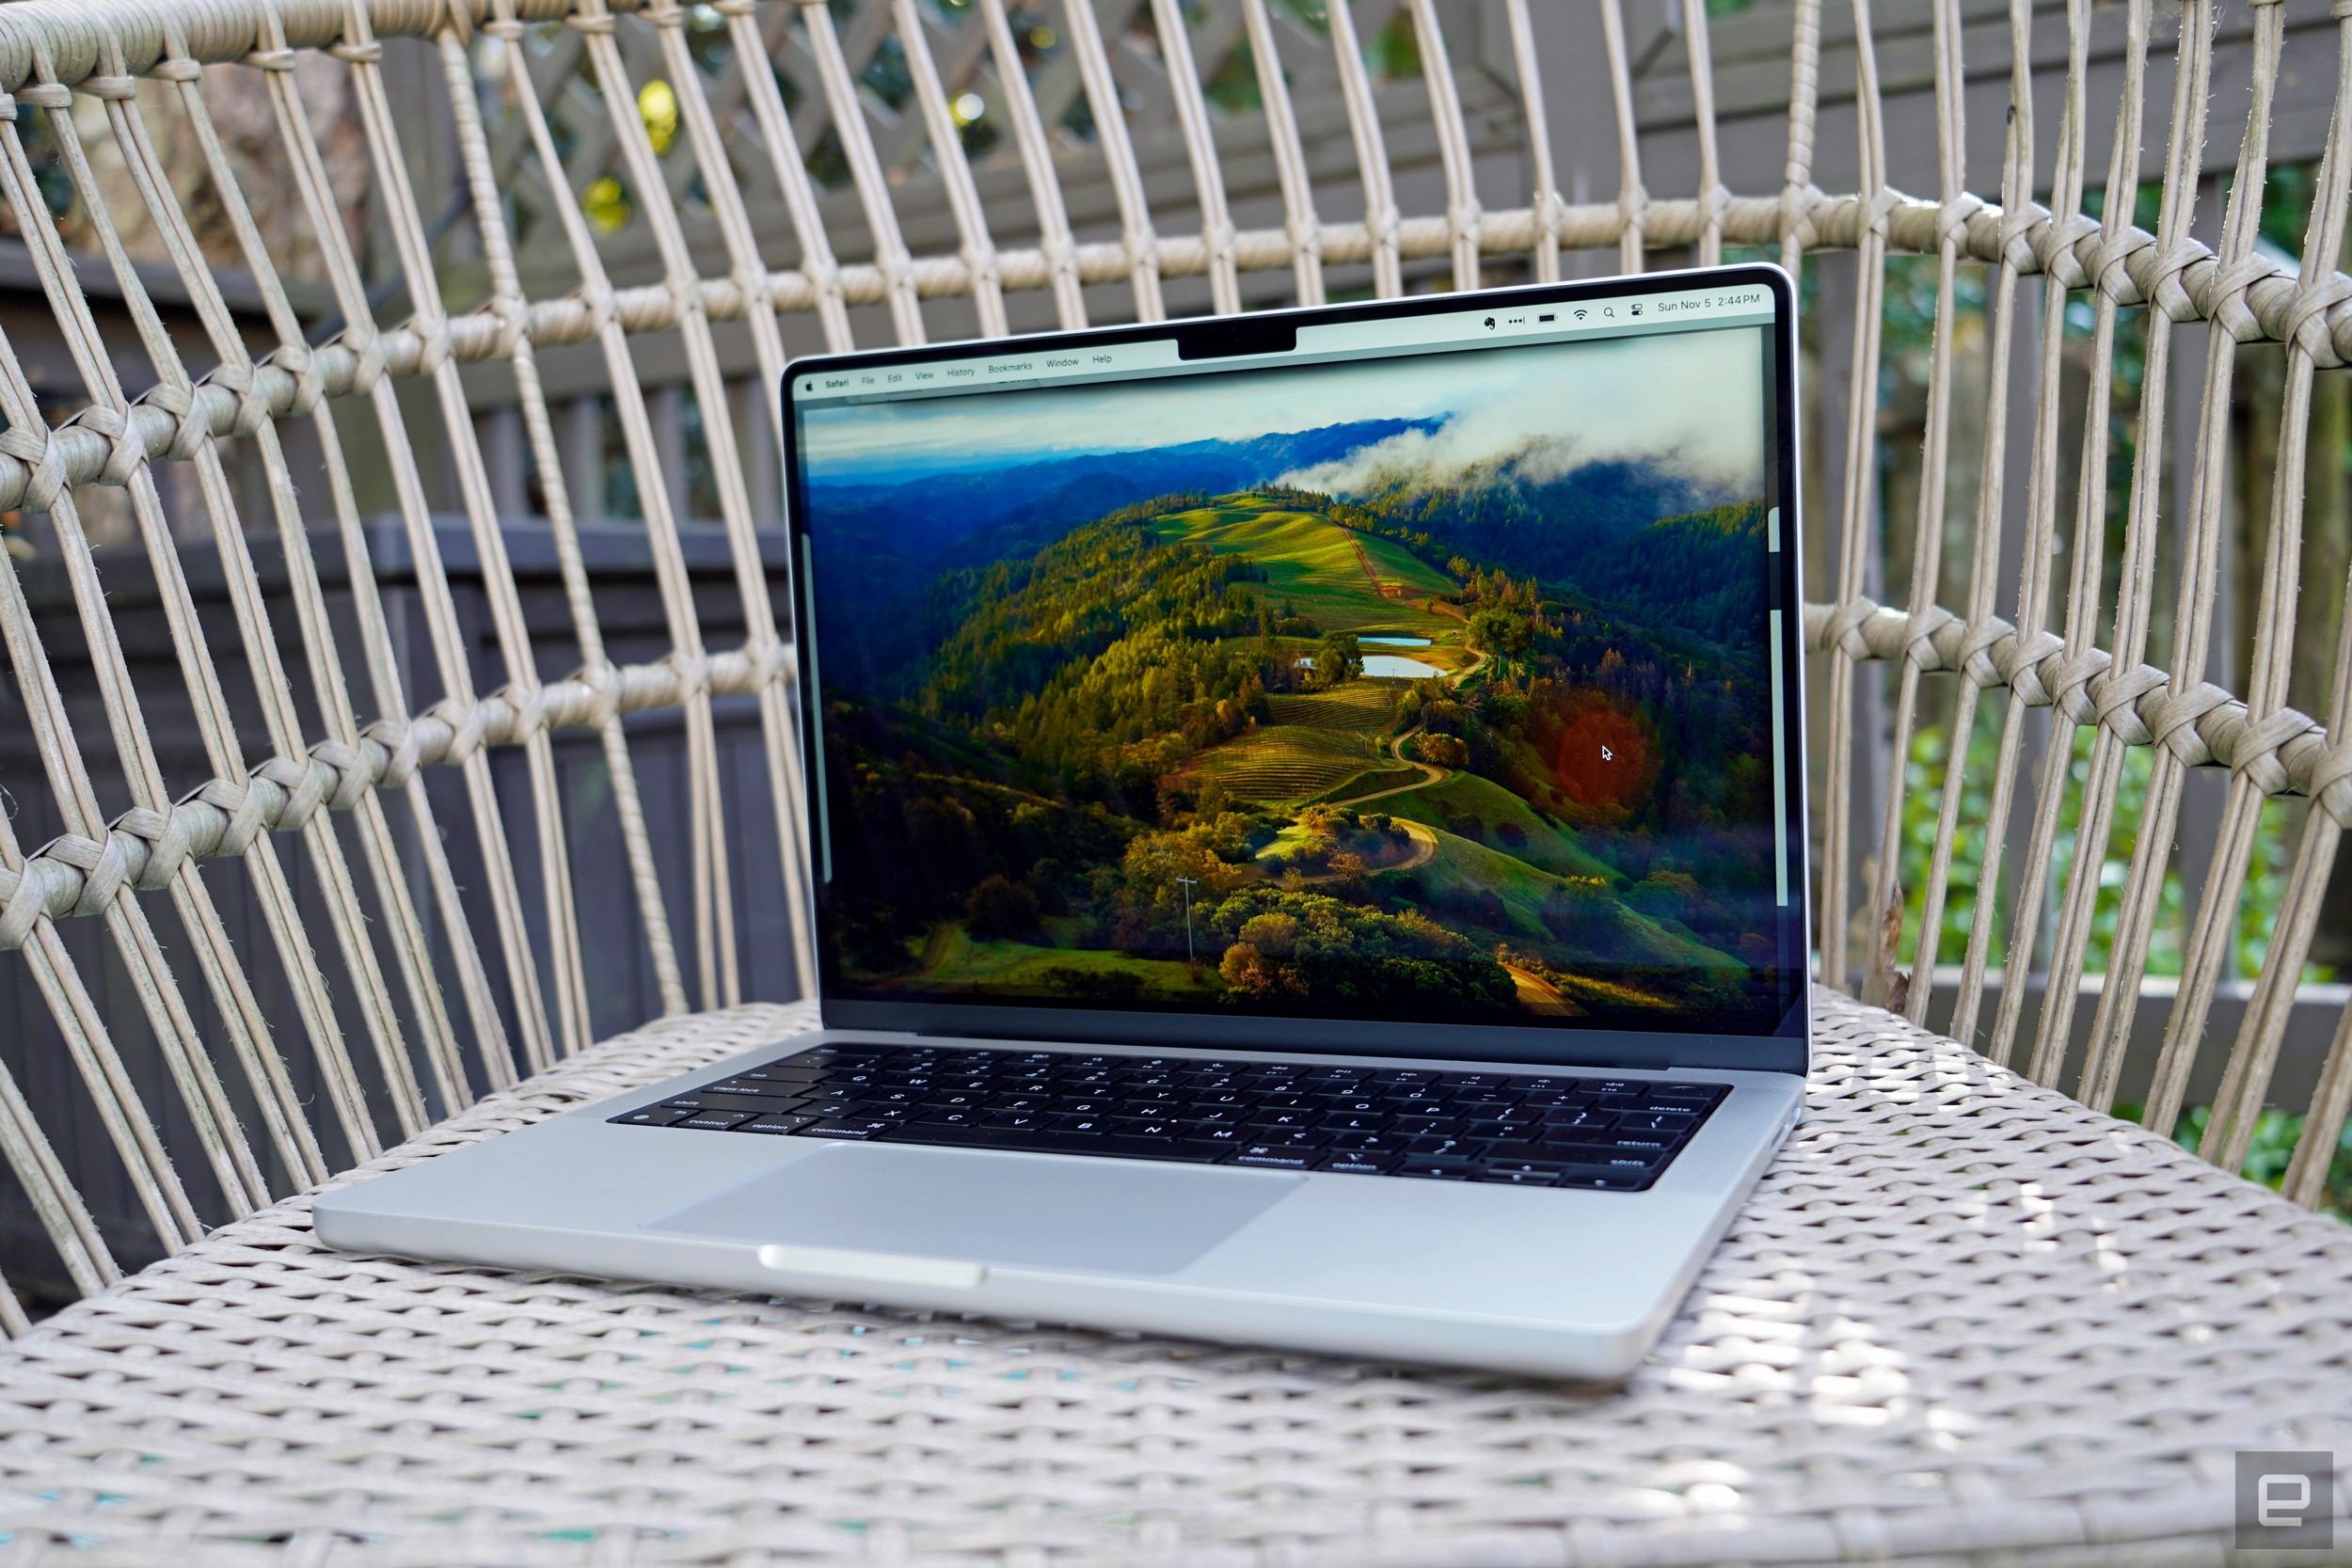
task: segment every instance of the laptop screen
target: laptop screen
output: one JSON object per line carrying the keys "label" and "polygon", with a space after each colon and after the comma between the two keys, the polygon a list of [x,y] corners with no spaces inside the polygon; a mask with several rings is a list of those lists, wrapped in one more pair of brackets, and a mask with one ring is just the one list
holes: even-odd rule
{"label": "laptop screen", "polygon": [[796,365],[790,379],[789,484],[800,543],[804,697],[815,705],[813,840],[826,999],[1738,1035],[1772,1034],[1790,1015],[1804,971],[1802,844],[1791,843],[1795,635],[1775,292],[1748,273],[1572,291],[1518,291],[1375,308]]}

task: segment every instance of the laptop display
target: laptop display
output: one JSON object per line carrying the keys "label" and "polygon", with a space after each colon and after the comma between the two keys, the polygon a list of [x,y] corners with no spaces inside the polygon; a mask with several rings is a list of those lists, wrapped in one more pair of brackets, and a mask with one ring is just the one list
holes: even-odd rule
{"label": "laptop display", "polygon": [[1772,299],[1765,289],[1645,282],[1614,295],[1524,292],[1399,312],[1256,318],[1222,340],[1159,329],[908,355],[839,372],[794,367],[788,442],[806,696],[813,704],[814,841],[827,998],[1745,1035],[1779,1029],[1804,985],[1803,866],[1784,763],[1794,748],[1794,571],[1780,524],[1789,495]]}

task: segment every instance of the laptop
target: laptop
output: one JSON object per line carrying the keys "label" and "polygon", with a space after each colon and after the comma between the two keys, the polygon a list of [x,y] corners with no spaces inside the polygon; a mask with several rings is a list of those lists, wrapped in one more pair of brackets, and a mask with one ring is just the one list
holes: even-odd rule
{"label": "laptop", "polygon": [[341,1247],[1585,1378],[1618,1378],[1637,1366],[1799,1114],[1809,1032],[1792,289],[1777,268],[1752,265],[803,359],[788,371],[785,446],[823,1027],[317,1198],[316,1233]]}

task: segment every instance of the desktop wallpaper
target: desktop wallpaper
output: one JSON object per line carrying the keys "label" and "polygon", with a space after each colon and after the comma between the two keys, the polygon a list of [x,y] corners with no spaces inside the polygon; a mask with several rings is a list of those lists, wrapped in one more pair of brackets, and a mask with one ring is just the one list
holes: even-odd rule
{"label": "desktop wallpaper", "polygon": [[1781,1016],[1767,618],[1770,334],[1736,329],[802,410],[797,443],[817,619],[829,995],[1689,1030],[1768,1031]]}

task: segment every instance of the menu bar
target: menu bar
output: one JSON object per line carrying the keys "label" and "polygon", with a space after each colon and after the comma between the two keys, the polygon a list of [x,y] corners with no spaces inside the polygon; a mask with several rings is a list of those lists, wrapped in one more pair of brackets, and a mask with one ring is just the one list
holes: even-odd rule
{"label": "menu bar", "polygon": [[1302,325],[1293,350],[1184,361],[1174,337],[1077,348],[1004,346],[990,354],[796,375],[794,400],[803,404],[952,395],[974,390],[1082,383],[1155,372],[1203,373],[1279,364],[1309,364],[1336,359],[1467,349],[1505,342],[1565,341],[1660,332],[1768,325],[1774,318],[1772,293],[1761,284],[1738,284],[1712,290],[1638,293],[1569,302],[1487,303],[1466,310]]}

